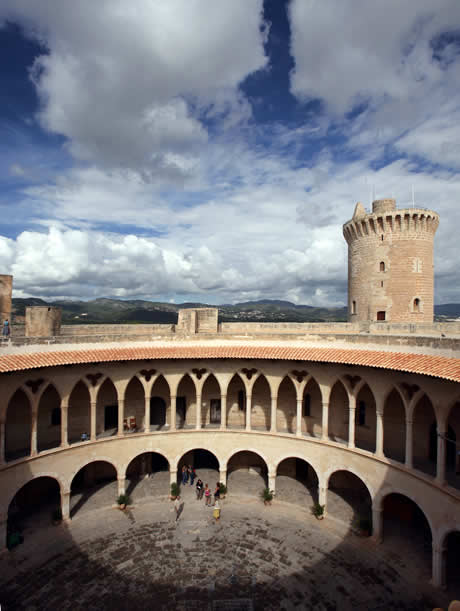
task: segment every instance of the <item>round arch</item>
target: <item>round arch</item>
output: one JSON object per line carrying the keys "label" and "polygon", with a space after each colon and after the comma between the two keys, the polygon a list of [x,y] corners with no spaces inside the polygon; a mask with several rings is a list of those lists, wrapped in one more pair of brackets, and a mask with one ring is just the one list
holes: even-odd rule
{"label": "round arch", "polygon": [[174,460],[171,460],[170,465],[175,465],[177,470],[179,471],[179,467],[183,464],[191,464],[197,468],[204,468],[194,464],[194,459],[197,459],[199,464],[207,463],[206,456],[213,457],[216,466],[207,468],[217,468],[219,472],[221,469],[222,462],[219,458],[218,454],[208,448],[198,447],[194,445],[183,450],[180,455],[177,455]]}
{"label": "round arch", "polygon": [[260,450],[252,448],[238,448],[233,450],[232,450],[231,454],[227,455],[227,457],[222,460],[221,464],[225,465],[225,466],[228,471],[228,465],[231,459],[237,454],[241,452],[246,452],[251,453],[256,455],[264,462],[268,472],[268,468],[271,463],[267,458]]}
{"label": "round arch", "polygon": [[319,478],[318,473],[312,465],[304,458],[290,455],[279,461],[276,466],[276,495],[280,499],[298,504],[302,506],[310,506],[318,501]]}
{"label": "round arch", "polygon": [[7,509],[18,492],[28,484],[33,481],[41,477],[53,479],[57,481],[61,493],[65,491],[65,482],[57,472],[53,472],[43,471],[25,478],[22,482],[18,483],[18,487],[5,500],[4,505]]}
{"label": "round arch", "polygon": [[134,461],[140,457],[144,456],[146,454],[150,454],[157,455],[162,458],[165,462],[169,471],[170,467],[170,461],[166,455],[162,450],[156,449],[147,449],[149,450],[136,451],[136,453],[131,456],[124,464],[124,465],[120,467],[120,473],[123,473],[126,478],[127,476],[128,470],[130,466]]}
{"label": "round arch", "polygon": [[397,488],[389,487],[384,487],[386,488],[379,493],[374,500],[374,508],[379,510],[383,512],[384,508],[384,502],[387,497],[393,494],[405,497],[414,503],[422,513],[424,516],[430,529],[430,533],[433,539],[433,535],[436,531],[433,524],[429,514],[423,506],[419,499],[406,490],[401,490]]}
{"label": "round arch", "polygon": [[71,487],[76,475],[83,469],[87,466],[93,463],[98,462],[102,462],[110,464],[115,470],[118,478],[120,473],[120,468],[117,462],[116,462],[111,458],[104,456],[97,456],[86,459],[80,463],[77,468],[73,470],[66,483],[67,485],[66,490],[70,491]]}
{"label": "round arch", "polygon": [[99,457],[88,461],[75,472],[70,482],[70,516],[72,517],[81,510],[84,505],[89,510],[111,503],[116,499],[118,492],[118,470],[111,460],[105,458]]}
{"label": "round arch", "polygon": [[370,533],[372,529],[373,490],[362,476],[351,469],[346,468],[342,469],[338,469],[332,468],[325,476],[325,481],[327,485],[327,510],[329,514],[344,522],[350,527],[357,527]]}
{"label": "round arch", "polygon": [[123,471],[126,481],[126,494],[135,498],[153,496],[167,492],[169,487],[170,477],[169,473],[170,467],[169,462],[163,453],[148,450],[137,453],[126,465]]}
{"label": "round arch", "polygon": [[229,488],[234,492],[245,495],[259,496],[263,489],[268,487],[268,463],[261,453],[255,450],[245,448],[245,449],[234,451],[228,458],[226,462],[227,480]]}

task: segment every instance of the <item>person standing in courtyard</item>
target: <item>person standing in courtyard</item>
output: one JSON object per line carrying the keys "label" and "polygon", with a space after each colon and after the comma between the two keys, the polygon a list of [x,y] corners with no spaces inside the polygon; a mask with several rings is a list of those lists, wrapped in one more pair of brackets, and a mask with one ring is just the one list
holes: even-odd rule
{"label": "person standing in courtyard", "polygon": [[189,465],[189,469],[190,485],[193,486],[195,478],[196,478],[196,473],[194,467],[191,465]]}
{"label": "person standing in courtyard", "polygon": [[207,506],[211,506],[211,491],[209,488],[207,482],[205,485],[204,491],[205,501],[205,505]]}
{"label": "person standing in courtyard", "polygon": [[196,492],[197,500],[201,500],[201,499],[203,495],[203,483],[201,479],[200,478],[197,480],[196,487]]}
{"label": "person standing in courtyard", "polygon": [[186,466],[187,465],[183,465],[182,470],[182,484],[184,485],[187,483],[188,479],[188,470]]}
{"label": "person standing in courtyard", "polygon": [[220,507],[219,502],[220,501],[216,500],[214,506],[213,512],[213,516],[215,520],[216,524],[220,519]]}
{"label": "person standing in courtyard", "polygon": [[3,325],[2,333],[3,337],[9,337],[10,333],[10,329],[9,320],[7,319],[5,319]]}
{"label": "person standing in courtyard", "polygon": [[175,500],[174,501],[175,519],[176,523],[178,521],[180,510],[180,496],[177,496]]}
{"label": "person standing in courtyard", "polygon": [[218,482],[217,481],[216,486],[214,492],[214,505],[217,503],[220,498],[220,483]]}

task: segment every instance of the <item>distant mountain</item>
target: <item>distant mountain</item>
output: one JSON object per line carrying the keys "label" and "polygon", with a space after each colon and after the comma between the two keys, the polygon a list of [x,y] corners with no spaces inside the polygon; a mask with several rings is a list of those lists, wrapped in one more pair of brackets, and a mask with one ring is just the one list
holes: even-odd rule
{"label": "distant mountain", "polygon": [[[62,307],[62,319],[64,324],[85,324],[160,323],[175,324],[177,320],[177,313],[180,308],[203,307],[214,307],[204,304],[188,302],[181,304],[175,304],[142,300],[122,300],[107,298],[100,298],[90,301],[59,300],[51,302],[36,298],[13,298],[13,314],[18,317],[25,316],[25,307],[30,305],[41,306],[51,305]],[[219,305],[219,321],[224,322],[331,322],[347,320],[347,307],[316,307],[308,305],[298,305],[282,300],[259,300],[232,304]],[[437,320],[460,317],[460,304],[435,305],[435,315]]]}

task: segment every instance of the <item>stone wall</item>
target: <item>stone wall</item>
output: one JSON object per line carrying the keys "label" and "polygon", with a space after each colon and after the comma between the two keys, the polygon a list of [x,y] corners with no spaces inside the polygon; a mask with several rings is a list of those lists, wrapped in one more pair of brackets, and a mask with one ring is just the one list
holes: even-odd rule
{"label": "stone wall", "polygon": [[11,324],[12,291],[12,286],[13,276],[9,275],[0,275],[0,313],[2,325],[5,319],[8,319]]}
{"label": "stone wall", "polygon": [[56,307],[48,306],[33,306],[29,307],[26,307],[25,322],[25,337],[46,337],[59,336],[61,331],[61,309]]}

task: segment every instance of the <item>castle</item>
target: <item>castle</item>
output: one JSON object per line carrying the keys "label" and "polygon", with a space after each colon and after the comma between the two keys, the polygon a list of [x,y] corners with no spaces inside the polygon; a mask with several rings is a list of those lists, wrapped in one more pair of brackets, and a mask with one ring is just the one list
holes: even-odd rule
{"label": "castle", "polygon": [[[219,323],[217,308],[199,308],[180,311],[177,325],[62,325],[58,308],[28,308],[24,327],[13,324],[11,340],[3,342],[0,352],[0,477],[3,492],[0,502],[0,545],[6,546],[8,520],[13,506],[36,499],[54,489],[59,495],[64,521],[71,518],[74,487],[108,477],[117,480],[119,493],[125,492],[129,477],[152,472],[160,459],[167,466],[170,482],[176,482],[182,464],[201,460],[204,451],[212,457],[222,483],[236,470],[255,469],[264,475],[267,486],[276,493],[276,478],[281,472],[295,478],[300,472],[317,491],[317,499],[327,512],[329,490],[340,489],[368,504],[374,542],[385,538],[386,519],[400,520],[404,531],[414,519],[422,528],[431,556],[427,569],[435,586],[458,584],[457,566],[460,526],[460,478],[457,461],[460,436],[460,323],[433,323],[433,239],[439,220],[436,212],[419,209],[398,210],[393,199],[376,200],[369,215],[359,203],[343,230],[348,246],[349,323]],[[0,307],[3,317],[11,317],[11,276],[0,277]]]}

